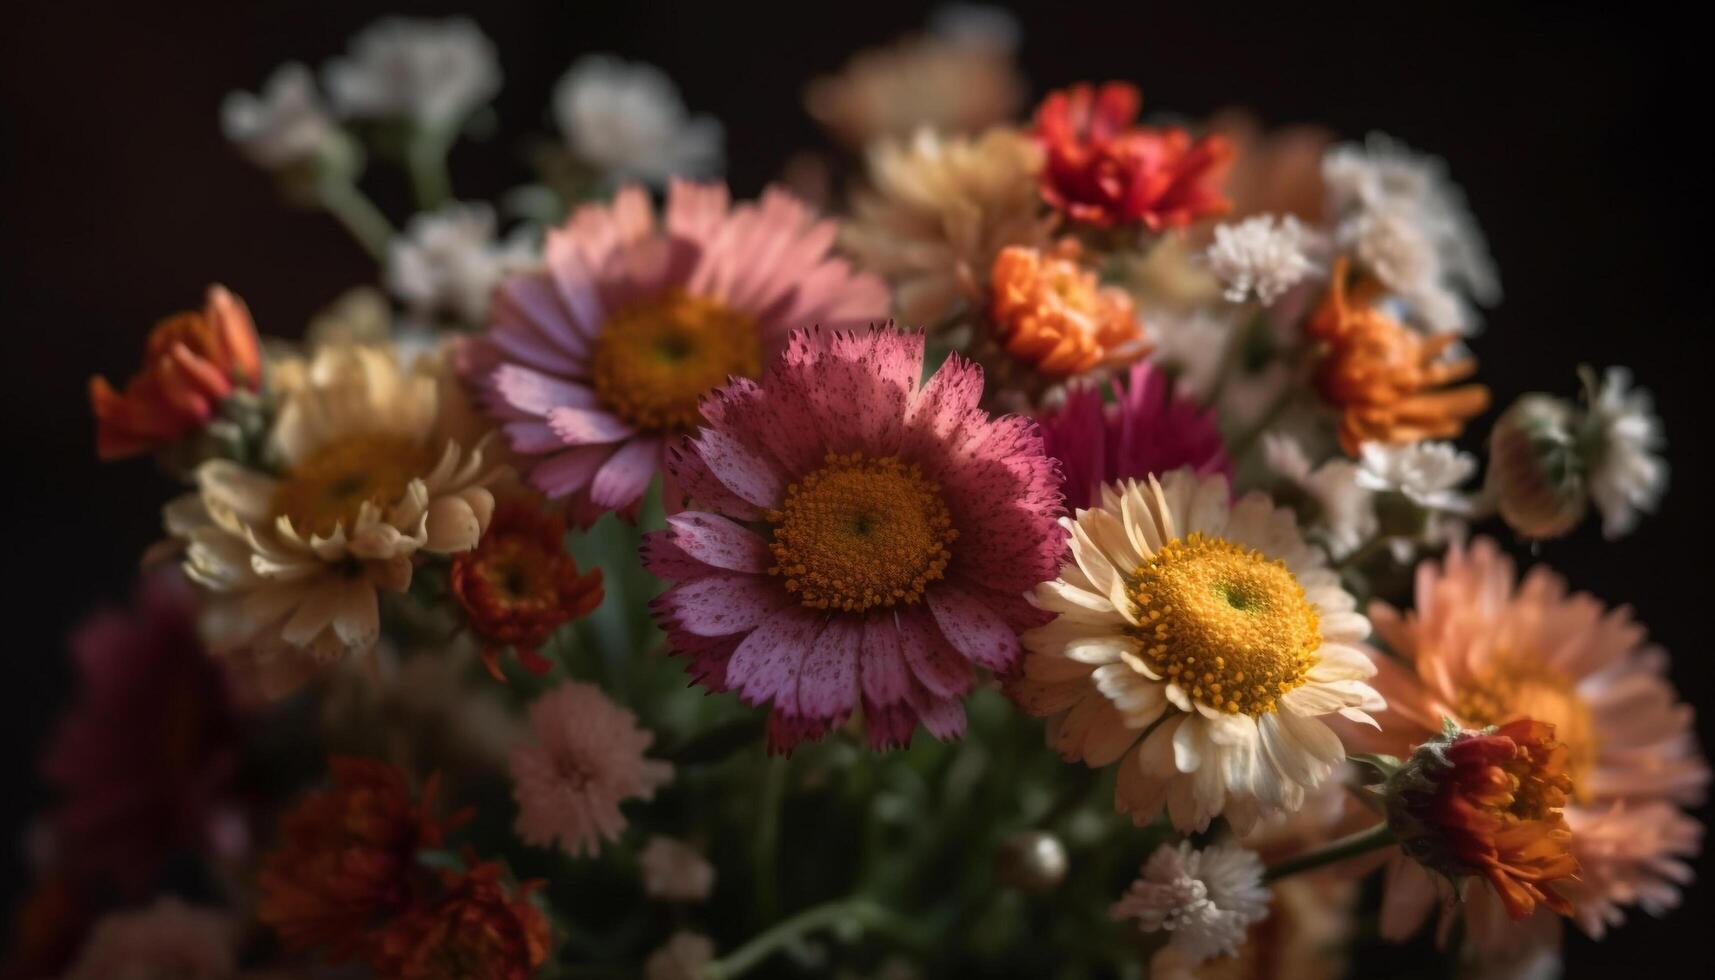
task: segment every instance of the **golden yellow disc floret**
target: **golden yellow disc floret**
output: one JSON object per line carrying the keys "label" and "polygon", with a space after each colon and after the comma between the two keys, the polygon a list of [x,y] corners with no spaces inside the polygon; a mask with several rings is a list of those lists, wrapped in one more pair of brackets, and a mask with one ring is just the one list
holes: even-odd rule
{"label": "golden yellow disc floret", "polygon": [[271,514],[288,518],[299,533],[329,536],[340,523],[349,529],[366,502],[382,507],[398,503],[412,480],[428,474],[434,463],[426,448],[410,440],[390,435],[358,435],[334,441],[305,456],[282,477],[271,499]]}
{"label": "golden yellow disc floret", "polygon": [[704,394],[726,383],[730,377],[756,377],[760,371],[761,350],[755,321],[719,301],[674,290],[664,296],[621,309],[608,318],[597,338],[591,360],[591,383],[602,405],[630,424],[645,431],[685,431],[695,428],[701,421],[697,403]]}
{"label": "golden yellow disc floret", "polygon": [[1140,624],[1141,656],[1155,670],[1180,686],[1193,700],[1217,710],[1256,716],[1275,710],[1278,698],[1302,684],[1321,645],[1320,620],[1303,589],[1284,563],[1220,538],[1195,533],[1168,543],[1137,570],[1131,594]]}
{"label": "golden yellow disc floret", "polygon": [[925,478],[917,465],[907,465],[894,457],[869,458],[853,453],[827,455],[824,466],[789,487],[782,507],[765,515],[774,528],[770,547],[777,563],[769,572],[784,577],[786,587],[805,607],[856,612],[920,601],[927,584],[941,578],[952,555],[948,548],[958,536],[937,484]]}

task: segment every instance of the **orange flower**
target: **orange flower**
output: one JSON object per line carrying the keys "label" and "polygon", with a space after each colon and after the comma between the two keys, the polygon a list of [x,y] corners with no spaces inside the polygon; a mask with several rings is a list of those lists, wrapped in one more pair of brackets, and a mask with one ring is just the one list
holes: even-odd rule
{"label": "orange flower", "polygon": [[572,556],[565,549],[566,524],[560,515],[546,511],[539,500],[521,492],[499,499],[491,523],[476,548],[453,556],[448,585],[473,631],[483,638],[482,660],[495,678],[505,680],[497,659],[502,648],[512,645],[522,665],[540,675],[552,666],[534,650],[562,624],[590,613],[604,598],[600,568],[581,575]]}
{"label": "orange flower", "polygon": [[1476,874],[1487,880],[1513,919],[1527,918],[1540,904],[1563,916],[1573,915],[1573,905],[1555,888],[1555,883],[1577,876],[1580,867],[1571,852],[1572,833],[1563,812],[1572,789],[1568,747],[1555,738],[1553,725],[1528,718],[1480,733],[1449,728],[1441,736],[1420,747],[1395,780],[1388,802],[1389,819],[1406,853],[1432,869],[1456,878]]}
{"label": "orange flower", "polygon": [[114,460],[160,449],[205,428],[223,401],[240,388],[255,391],[260,385],[261,363],[258,342],[252,318],[242,301],[220,285],[210,286],[204,310],[180,312],[159,322],[148,337],[142,365],[120,394],[103,377],[92,377],[89,384],[91,406],[97,421],[97,453],[102,460]]}
{"label": "orange flower", "polygon": [[419,904],[435,880],[416,862],[419,850],[441,846],[446,831],[460,818],[437,822],[431,815],[434,780],[415,801],[400,771],[371,759],[336,757],[328,763],[335,784],[306,798],[282,819],[283,844],[265,858],[260,874],[259,920],[271,926],[290,950],[325,947],[332,958],[342,960],[371,956],[374,950],[373,930]]}
{"label": "orange flower", "polygon": [[1046,255],[1036,248],[1009,246],[1000,252],[991,270],[992,293],[989,310],[995,335],[1009,355],[1049,375],[1074,375],[1102,364],[1133,360],[1147,350],[1131,299],[1122,290],[1099,286],[1095,274],[1071,259]]}
{"label": "orange flower", "polygon": [[1441,356],[1456,339],[1450,335],[1424,336],[1403,325],[1372,304],[1375,287],[1366,281],[1352,288],[1348,280],[1348,261],[1344,257],[1336,261],[1328,294],[1306,326],[1307,335],[1326,344],[1316,381],[1323,397],[1342,411],[1338,438],[1347,453],[1356,456],[1362,442],[1405,443],[1428,438],[1457,437],[1465,421],[1485,410],[1490,400],[1486,387],[1477,384],[1443,387],[1473,374],[1477,363],[1469,356],[1444,361]]}
{"label": "orange flower", "polygon": [[1048,155],[1040,177],[1041,194],[1048,203],[1075,221],[1103,227],[1141,223],[1153,231],[1186,226],[1200,218],[1225,213],[1230,205],[1220,191],[1236,152],[1225,137],[1211,135],[1193,139],[1184,129],[1134,126],[1141,100],[1138,90],[1127,83],[1109,82],[1097,88],[1085,83],[1051,93],[1037,110],[1035,135]]}
{"label": "orange flower", "polygon": [[474,855],[466,855],[468,870],[442,872],[443,897],[437,902],[421,905],[387,926],[378,940],[378,952],[372,965],[379,974],[401,980],[463,980],[478,977],[488,980],[526,980],[547,959],[550,937],[547,919],[527,898],[540,882],[525,883],[511,896],[502,880],[500,866],[493,862],[474,863]]}

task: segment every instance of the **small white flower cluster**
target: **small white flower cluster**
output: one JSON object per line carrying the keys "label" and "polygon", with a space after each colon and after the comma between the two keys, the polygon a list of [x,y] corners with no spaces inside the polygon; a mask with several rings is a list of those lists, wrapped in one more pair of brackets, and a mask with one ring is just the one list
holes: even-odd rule
{"label": "small white flower cluster", "polygon": [[1143,867],[1142,874],[1109,910],[1114,920],[1134,920],[1144,932],[1169,931],[1170,945],[1197,959],[1235,955],[1251,926],[1267,917],[1270,894],[1262,882],[1263,865],[1255,853],[1231,842],[1221,842],[1200,851],[1184,841],[1158,848]]}
{"label": "small white flower cluster", "polygon": [[1210,269],[1223,284],[1225,298],[1232,302],[1243,302],[1253,295],[1265,306],[1271,305],[1295,285],[1321,270],[1312,256],[1319,248],[1319,236],[1292,216],[1279,217],[1258,215],[1234,224],[1223,224],[1214,229],[1214,243],[1206,250],[1205,259]]}
{"label": "small white flower cluster", "polygon": [[1301,444],[1289,435],[1272,432],[1263,436],[1263,456],[1268,469],[1287,484],[1290,490],[1306,499],[1310,512],[1301,517],[1307,529],[1319,538],[1332,558],[1339,559],[1352,553],[1376,534],[1377,524],[1371,492],[1358,478],[1359,466],[1338,455],[1314,467]]}
{"label": "small white flower cluster", "polygon": [[639,857],[645,894],[652,898],[664,901],[693,903],[705,901],[711,893],[716,870],[696,849],[678,839],[657,835],[649,838]]}
{"label": "small white flower cluster", "polygon": [[1631,373],[1623,367],[1610,367],[1589,395],[1588,417],[1595,447],[1589,475],[1589,496],[1603,515],[1603,535],[1612,540],[1632,531],[1642,513],[1653,511],[1668,486],[1669,468],[1659,453],[1666,443],[1661,422],[1655,414],[1649,391],[1632,387]]}
{"label": "small white flower cluster", "polygon": [[717,174],[723,166],[723,131],[719,122],[708,116],[690,116],[673,82],[655,66],[625,61],[608,55],[590,55],[578,60],[556,85],[553,97],[554,116],[570,149],[580,159],[598,168],[611,180],[635,179],[658,185],[673,177],[693,177]]}
{"label": "small white flower cluster", "polygon": [[1400,446],[1366,443],[1361,448],[1361,461],[1355,476],[1358,485],[1372,491],[1400,493],[1415,504],[1433,511],[1458,514],[1470,511],[1470,498],[1458,488],[1476,473],[1477,459],[1446,442],[1424,441]]}
{"label": "small white flower cluster", "polygon": [[493,288],[506,276],[534,265],[538,260],[538,250],[530,239],[518,234],[497,242],[495,213],[485,204],[454,203],[443,206],[439,211],[414,215],[404,233],[390,245],[387,269],[387,285],[417,319],[449,317],[466,324],[479,325],[485,322]]}
{"label": "small white flower cluster", "polygon": [[1345,144],[1332,149],[1323,160],[1323,176],[1334,220],[1336,245],[1349,251],[1410,309],[1411,319],[1434,333],[1470,334],[1480,322],[1472,305],[1491,306],[1500,299],[1500,284],[1484,239],[1457,186],[1451,182],[1440,159],[1422,155],[1381,134],[1373,134],[1364,145]]}
{"label": "small white flower cluster", "polygon": [[388,17],[368,27],[352,40],[349,56],[333,60],[325,69],[325,80],[336,112],[344,118],[407,118],[427,129],[443,130],[460,125],[471,112],[498,92],[502,76],[493,43],[469,20],[461,17],[438,21]]}
{"label": "small white flower cluster", "polygon": [[275,71],[265,83],[260,93],[234,92],[227,96],[221,106],[221,124],[224,136],[256,164],[267,169],[278,169],[313,160],[331,148],[337,139],[337,128],[317,93],[312,72],[301,63],[288,63]]}

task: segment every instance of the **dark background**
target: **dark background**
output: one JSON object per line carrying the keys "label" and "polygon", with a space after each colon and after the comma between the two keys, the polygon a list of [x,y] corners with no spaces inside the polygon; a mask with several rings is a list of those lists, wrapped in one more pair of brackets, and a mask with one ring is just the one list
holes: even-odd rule
{"label": "dark background", "polygon": [[[1715,745],[1710,641],[1710,467],[1705,447],[1710,256],[1710,10],[1629,4],[1587,11],[1542,4],[1287,4],[1265,11],[1190,2],[1023,6],[1023,66],[1037,94],[1075,79],[1132,78],[1150,106],[1193,115],[1248,104],[1267,123],[1318,122],[1352,138],[1376,128],[1446,157],[1488,234],[1508,295],[1474,346],[1500,403],[1526,390],[1572,391],[1576,363],[1628,364],[1655,393],[1672,443],[1673,485],[1662,510],[1631,537],[1610,546],[1590,526],[1540,555],[1610,603],[1629,603],[1675,656],[1673,674],[1683,696],[1708,708],[1698,722],[1705,746]],[[122,597],[137,554],[158,535],[157,508],[172,488],[144,463],[96,465],[84,387],[91,372],[125,377],[156,317],[196,305],[207,282],[222,281],[248,300],[264,332],[290,335],[345,286],[373,278],[370,262],[329,218],[280,205],[267,179],[223,144],[215,115],[223,92],[256,88],[279,62],[321,63],[378,14],[459,12],[457,4],[193,2],[9,4],[0,40],[4,106],[0,309],[8,509],[4,526],[5,654],[0,659],[0,885],[16,881],[20,829],[40,798],[34,761],[69,686],[62,634],[90,603]],[[452,160],[459,195],[486,198],[525,179],[524,137],[545,127],[550,86],[577,54],[604,49],[659,64],[677,80],[693,110],[715,114],[727,127],[730,178],[740,196],[755,193],[792,149],[822,144],[797,98],[805,80],[922,22],[920,5],[870,1],[754,9],[727,3],[482,3],[474,17],[500,50],[506,84],[496,104],[501,129],[490,146],[462,145]],[[1602,945],[1576,941],[1567,960],[1570,977],[1676,965],[1706,949],[1714,885],[1704,882],[1663,922],[1642,915]],[[386,207],[403,205],[404,187],[381,180],[374,189]],[[1715,877],[1707,852],[1698,875]]]}

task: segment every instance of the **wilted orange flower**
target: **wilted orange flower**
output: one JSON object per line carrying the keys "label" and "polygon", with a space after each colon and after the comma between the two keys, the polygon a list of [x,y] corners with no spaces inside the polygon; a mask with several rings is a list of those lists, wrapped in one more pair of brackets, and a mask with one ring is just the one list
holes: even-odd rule
{"label": "wilted orange flower", "polygon": [[1194,139],[1183,129],[1134,126],[1142,98],[1136,87],[1112,81],[1097,88],[1085,83],[1051,93],[1037,109],[1035,134],[1048,156],[1039,181],[1044,200],[1073,220],[1102,227],[1142,223],[1153,231],[1186,226],[1200,218],[1225,213],[1230,207],[1221,190],[1236,152],[1225,137],[1209,135]]}
{"label": "wilted orange flower", "polygon": [[1572,834],[1563,812],[1573,788],[1568,747],[1555,738],[1553,725],[1528,718],[1481,733],[1451,729],[1419,748],[1396,781],[1398,791],[1389,794],[1389,818],[1406,853],[1432,869],[1454,877],[1477,875],[1488,881],[1513,919],[1527,918],[1540,904],[1563,916],[1572,916],[1574,907],[1554,886],[1579,874],[1579,866],[1571,851]]}
{"label": "wilted orange flower", "polygon": [[255,391],[261,382],[261,359],[253,320],[242,301],[222,286],[210,286],[203,311],[180,312],[159,322],[149,335],[141,367],[120,393],[103,377],[92,377],[89,384],[91,407],[97,421],[97,453],[101,459],[112,460],[157,450],[204,428],[224,400],[240,388]]}
{"label": "wilted orange flower", "polygon": [[991,296],[989,310],[993,332],[1008,354],[1048,375],[1074,375],[1102,364],[1135,359],[1146,351],[1142,330],[1130,297],[1120,289],[1100,286],[1094,273],[1070,258],[1048,255],[1035,248],[1011,245],[1000,252],[991,270]]}
{"label": "wilted orange flower", "polygon": [[421,905],[387,926],[381,935],[373,965],[379,974],[401,980],[463,980],[480,977],[486,980],[526,980],[547,958],[551,933],[546,918],[527,898],[541,882],[525,883],[512,895],[503,881],[500,866],[493,862],[475,863],[472,855],[466,854],[467,871],[443,871],[441,881],[446,893],[439,901]]}
{"label": "wilted orange flower", "polygon": [[1490,402],[1487,388],[1478,384],[1443,387],[1474,374],[1477,362],[1469,355],[1446,361],[1441,357],[1457,339],[1451,335],[1426,336],[1403,325],[1373,304],[1376,286],[1366,281],[1351,286],[1347,258],[1336,260],[1328,294],[1305,328],[1308,335],[1327,347],[1318,369],[1317,383],[1322,396],[1342,412],[1338,435],[1345,452],[1356,457],[1362,442],[1397,443],[1456,437],[1467,420],[1482,412]]}
{"label": "wilted orange flower", "polygon": [[344,961],[373,954],[373,931],[416,905],[434,881],[416,861],[419,850],[441,846],[446,831],[458,820],[438,821],[431,814],[435,782],[431,780],[420,799],[414,799],[399,770],[369,758],[337,757],[329,762],[334,785],[308,796],[282,818],[283,843],[266,857],[260,874],[259,920],[273,928],[290,950],[324,947],[331,958]]}
{"label": "wilted orange flower", "polygon": [[448,585],[471,627],[483,640],[482,659],[492,676],[505,680],[497,659],[503,647],[512,646],[522,664],[534,674],[545,673],[552,665],[535,651],[560,625],[589,613],[603,600],[602,574],[599,568],[582,575],[565,546],[566,523],[561,515],[545,510],[539,499],[521,492],[500,498],[488,529],[474,549],[453,556]]}

